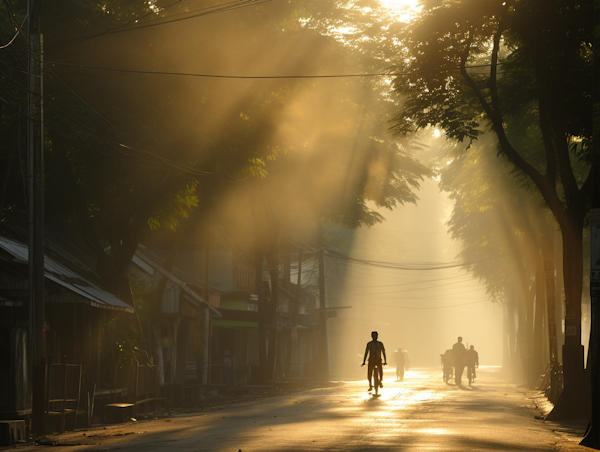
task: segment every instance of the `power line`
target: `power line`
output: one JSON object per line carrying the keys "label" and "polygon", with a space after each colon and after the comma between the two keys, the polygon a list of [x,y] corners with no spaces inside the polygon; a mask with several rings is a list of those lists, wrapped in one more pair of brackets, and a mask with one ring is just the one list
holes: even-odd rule
{"label": "power line", "polygon": [[[182,14],[189,14],[198,11],[205,11],[194,15],[182,18],[170,20],[166,20],[168,17],[158,19],[152,23],[134,26],[129,28],[123,28],[154,13],[150,12],[132,19],[121,25],[97,33],[76,38],[74,41],[53,49],[46,49],[45,53],[61,50],[65,48],[100,36],[137,30],[171,23],[226,12],[273,1],[274,0],[237,0],[221,5],[217,5],[188,12]],[[177,1],[164,7],[163,10],[182,1],[184,0],[177,0]],[[58,42],[59,40],[46,42],[47,45],[53,42]]]}
{"label": "power line", "polygon": [[[216,9],[211,9],[215,6],[179,14],[180,15],[190,14],[196,11],[201,11],[212,10],[210,11],[201,13],[182,18],[169,20],[168,16],[164,18],[160,18],[151,23],[139,25],[130,28],[122,29],[115,29],[102,34],[110,34],[126,32],[162,25],[178,22],[198,17],[206,16],[223,12],[225,12],[265,3],[271,2],[272,0],[238,0],[221,5]],[[129,24],[133,22],[130,20]],[[162,20],[164,22],[158,22]]]}
{"label": "power line", "polygon": [[459,263],[455,262],[441,263],[413,263],[413,264],[378,261],[354,258],[343,254],[335,250],[329,249],[325,252],[335,258],[339,258],[353,263],[368,266],[398,270],[423,271],[445,269],[462,267],[484,261],[492,260],[500,258],[501,256],[474,262],[469,262]]}
{"label": "power line", "polygon": [[413,309],[417,310],[426,309],[440,309],[458,307],[476,304],[483,303],[488,300],[482,300],[480,301],[472,302],[453,305],[438,306],[422,307],[415,307],[395,305],[386,305],[370,303],[363,302],[363,304],[373,306],[406,309]]}
{"label": "power line", "polygon": [[[374,290],[384,288],[381,286],[376,285],[361,287],[363,288],[353,288],[354,292],[366,295],[379,296],[383,295],[396,294],[415,292],[427,292],[441,287],[454,286],[449,289],[458,289],[477,288],[477,290],[481,290],[485,289],[481,283],[470,284],[470,281],[455,281],[455,282],[437,285],[433,285],[428,287],[424,287],[408,288],[400,290],[396,290],[383,292],[374,292]],[[447,293],[446,291],[445,295],[456,295],[456,293]],[[461,292],[457,294],[468,293],[466,292]]]}
{"label": "power line", "polygon": [[[74,39],[74,41],[57,48],[48,51],[56,51],[94,38],[112,34],[126,32],[185,20],[233,10],[253,5],[259,3],[265,3],[273,0],[263,0],[259,2],[255,0],[236,0],[220,5],[215,5],[208,7],[186,12],[178,15],[191,14],[195,12],[204,11],[184,18],[169,20],[169,16],[159,18],[151,23],[146,23],[139,25],[135,25],[129,28],[124,28],[156,13],[155,11],[151,11],[139,16],[135,17],[120,25],[95,33],[83,36],[72,38],[63,38],[63,40],[70,39]],[[161,12],[172,6],[182,2],[184,0],[176,0],[176,1],[162,8]],[[54,43],[60,41],[57,39],[46,44]]]}
{"label": "power line", "polygon": [[[145,160],[150,161],[149,157],[153,157],[158,160],[167,164],[178,170],[195,175],[212,175],[213,173],[200,170],[196,170],[191,167],[179,163],[161,156],[155,153],[127,145],[106,137],[90,128],[79,121],[69,116],[65,111],[50,103],[47,105],[52,109],[58,110],[62,114],[63,118],[66,118],[83,128],[90,133],[103,140],[107,143],[117,147],[117,151],[121,152],[124,156],[136,157],[143,160],[143,156],[148,156]],[[138,152],[138,155],[125,152],[126,151]]]}
{"label": "power line", "polygon": [[[139,70],[115,68],[74,63],[68,63],[52,61],[47,61],[46,64],[107,71],[129,73],[151,75],[159,75],[224,79],[247,79],[251,80],[270,79],[321,79],[344,78],[373,77],[393,77],[405,75],[416,75],[434,72],[440,72],[456,70],[460,70],[460,68],[452,68],[422,71],[416,71],[399,73],[395,73],[390,71],[384,72],[353,74],[308,75],[271,75],[261,76],[255,75],[245,76],[239,75],[207,74],[180,72]],[[467,69],[485,67],[491,67],[491,64],[468,66]]]}
{"label": "power line", "polygon": [[68,90],[87,107],[118,133],[120,134],[120,131],[109,121],[80,96],[70,87],[51,69],[49,67],[45,68],[50,72],[51,75],[61,82],[62,85]]}
{"label": "power line", "polygon": [[18,26],[15,34],[11,40],[6,44],[2,46],[0,46],[0,49],[4,49],[10,46],[15,40],[19,35],[21,33],[21,29],[24,23],[27,18],[27,15],[25,15],[25,17],[22,22],[20,26]]}
{"label": "power line", "polygon": [[[153,158],[174,168],[184,172],[198,176],[214,175],[214,173],[196,169],[190,166],[175,161],[162,156],[157,153],[125,144],[107,137],[97,132],[71,116],[62,109],[51,102],[47,102],[48,107],[58,112],[57,116],[67,123],[66,119],[76,124],[91,134],[99,138],[108,144],[117,147],[116,151],[120,153],[124,156],[138,158],[152,163]],[[72,90],[61,80],[59,79],[76,97],[95,113],[101,117],[120,134],[123,134],[99,113]],[[8,85],[25,92],[29,93],[29,90],[17,84],[8,83]],[[58,77],[52,70],[51,72],[57,79]],[[98,149],[88,145],[91,149]],[[112,154],[104,153],[108,155]]]}

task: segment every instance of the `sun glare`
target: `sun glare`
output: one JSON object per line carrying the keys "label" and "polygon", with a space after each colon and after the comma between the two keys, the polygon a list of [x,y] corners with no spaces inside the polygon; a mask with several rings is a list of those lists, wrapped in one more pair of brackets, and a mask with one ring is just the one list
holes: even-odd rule
{"label": "sun glare", "polygon": [[389,9],[392,14],[397,16],[403,20],[408,20],[415,14],[419,11],[418,0],[379,0],[380,4],[385,8]]}
{"label": "sun glare", "polygon": [[402,9],[407,8],[416,9],[418,4],[418,0],[379,0],[382,6],[393,9]]}

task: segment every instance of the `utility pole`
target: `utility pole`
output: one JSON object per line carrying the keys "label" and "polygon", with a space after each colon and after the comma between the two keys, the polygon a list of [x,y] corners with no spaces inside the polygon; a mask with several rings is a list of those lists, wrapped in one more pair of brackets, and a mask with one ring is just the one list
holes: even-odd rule
{"label": "utility pole", "polygon": [[291,323],[290,335],[287,350],[285,372],[286,377],[289,381],[291,370],[291,362],[294,343],[297,339],[296,336],[297,332],[296,331],[298,311],[300,306],[301,290],[302,263],[303,255],[303,248],[300,247],[298,257],[298,268],[297,279],[296,292],[290,301],[290,325]]}
{"label": "utility pole", "polygon": [[320,349],[322,378],[325,382],[329,380],[329,368],[328,345],[327,317],[328,313],[326,309],[325,278],[325,255],[323,231],[322,223],[318,223],[317,238],[319,250],[319,311],[320,315],[319,319],[320,335]]}
{"label": "utility pole", "polygon": [[45,325],[44,294],[44,179],[43,118],[43,46],[39,20],[41,5],[41,0],[29,0],[28,4],[29,24],[29,52],[28,139],[28,212],[29,234],[29,290],[30,312],[30,342],[33,346],[31,351],[34,365],[39,365],[45,354],[44,329]]}
{"label": "utility pole", "polygon": [[28,204],[28,272],[29,294],[29,348],[30,364],[32,371],[31,387],[32,401],[32,431],[40,435],[45,432],[44,417],[44,405],[46,381],[46,369],[44,275],[44,149],[43,114],[43,40],[40,27],[41,0],[28,0],[27,6],[29,19],[28,26],[29,51],[28,58]]}
{"label": "utility pole", "polygon": [[[591,241],[590,260],[591,329],[588,353],[588,362],[591,369],[591,382],[592,412],[591,427],[580,444],[595,449],[600,449],[600,305],[600,176],[598,172],[600,168],[600,146],[597,139],[593,141],[594,148],[591,175],[592,179],[592,208],[590,212],[590,237]],[[600,48],[600,2],[594,1],[593,68],[593,137],[600,137]]]}
{"label": "utility pole", "polygon": [[267,382],[267,356],[266,349],[267,345],[266,332],[266,320],[268,307],[263,297],[263,279],[262,275],[263,263],[264,258],[261,241],[256,237],[254,256],[255,278],[255,292],[258,302],[258,316],[259,370],[259,379],[262,385]]}
{"label": "utility pole", "polygon": [[[208,384],[210,381],[210,343],[210,311],[207,306],[204,310],[203,342],[204,346],[203,355],[203,373],[202,380],[203,384]],[[204,290],[205,301],[210,304],[210,256],[209,252],[210,248],[210,213],[207,213],[205,237],[206,244],[205,257],[205,273],[204,277],[205,283],[205,292]]]}

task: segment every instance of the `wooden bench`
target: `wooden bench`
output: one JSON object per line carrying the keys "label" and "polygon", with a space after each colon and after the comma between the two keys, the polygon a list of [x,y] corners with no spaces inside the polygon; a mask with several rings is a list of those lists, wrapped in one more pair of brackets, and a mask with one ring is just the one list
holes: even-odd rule
{"label": "wooden bench", "polygon": [[137,360],[132,360],[133,374],[133,383],[131,392],[130,403],[134,405],[134,417],[140,414],[155,413],[157,403],[162,403],[166,411],[170,410],[170,402],[168,398],[159,396],[159,392],[157,372],[157,366],[149,364],[139,364]]}
{"label": "wooden bench", "polygon": [[134,411],[135,405],[130,403],[112,403],[104,406],[103,419],[103,423],[119,423],[126,422],[134,417]]}

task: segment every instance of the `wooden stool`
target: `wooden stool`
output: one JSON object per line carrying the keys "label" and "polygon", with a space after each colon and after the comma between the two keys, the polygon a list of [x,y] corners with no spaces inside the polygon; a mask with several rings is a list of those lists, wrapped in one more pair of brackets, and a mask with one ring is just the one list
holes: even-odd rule
{"label": "wooden stool", "polygon": [[26,441],[26,426],[24,420],[0,420],[0,446],[10,446],[15,445],[19,441]]}

